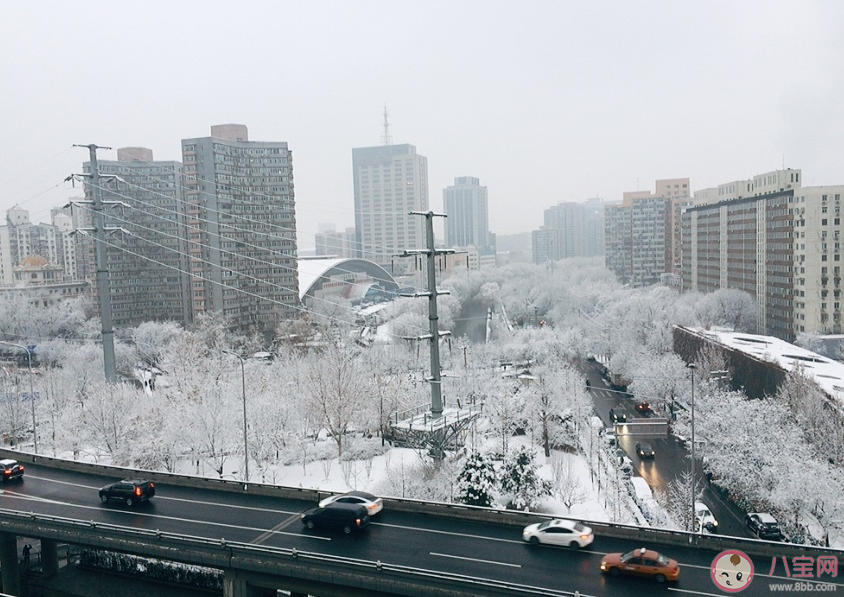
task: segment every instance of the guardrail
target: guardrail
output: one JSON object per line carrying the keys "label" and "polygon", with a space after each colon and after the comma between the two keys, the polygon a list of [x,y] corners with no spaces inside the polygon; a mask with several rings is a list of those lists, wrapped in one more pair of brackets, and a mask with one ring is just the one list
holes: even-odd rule
{"label": "guardrail", "polygon": [[[653,527],[642,527],[598,521],[583,520],[585,524],[593,528],[596,535],[673,546],[692,547],[720,552],[726,549],[739,549],[748,554],[762,557],[807,555],[814,556],[835,553],[844,558],[844,550],[836,550],[832,548],[690,532]],[[392,510],[518,527],[553,518],[549,515],[460,504],[431,502],[406,498],[384,497],[385,508]],[[244,484],[244,482],[154,471],[142,471],[143,476],[155,482],[185,487],[242,493],[298,500],[315,503],[334,492],[257,483]],[[42,456],[0,448],[0,457],[16,459],[21,462],[109,477],[138,476],[139,470]]]}

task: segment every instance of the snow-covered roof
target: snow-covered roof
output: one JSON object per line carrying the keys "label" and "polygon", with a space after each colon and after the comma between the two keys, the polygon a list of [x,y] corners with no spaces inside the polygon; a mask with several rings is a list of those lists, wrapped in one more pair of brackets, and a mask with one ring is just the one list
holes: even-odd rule
{"label": "snow-covered roof", "polygon": [[300,301],[322,280],[324,281],[335,275],[364,274],[375,280],[388,290],[397,290],[398,285],[390,274],[384,268],[372,261],[356,258],[299,258],[297,263],[299,283],[299,297]]}
{"label": "snow-covered roof", "polygon": [[723,331],[697,329],[696,332],[721,344],[730,348],[776,364],[786,371],[793,371],[800,365],[806,375],[813,379],[827,394],[838,399],[844,399],[844,364],[774,337]]}

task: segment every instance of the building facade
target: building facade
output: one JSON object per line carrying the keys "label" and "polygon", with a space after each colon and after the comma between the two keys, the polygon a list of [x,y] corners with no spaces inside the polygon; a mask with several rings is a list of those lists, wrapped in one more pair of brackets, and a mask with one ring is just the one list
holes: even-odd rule
{"label": "building facade", "polygon": [[466,176],[454,178],[454,185],[448,187],[443,190],[443,203],[446,216],[444,227],[446,247],[462,247],[473,246],[481,249],[492,247],[489,230],[488,203],[488,194],[487,187],[479,185],[479,178]]}
{"label": "building facade", "polygon": [[758,328],[765,333],[792,342],[798,333],[840,334],[842,329],[841,301],[841,198],[844,194],[844,186],[803,187],[801,170],[787,169],[762,174],[749,179],[727,183],[695,193],[695,206],[687,210],[683,217],[683,289],[711,292],[723,288],[739,288],[755,298],[758,309]]}
{"label": "building facade", "polygon": [[[131,327],[147,321],[176,321],[189,328],[193,321],[190,300],[190,285],[187,252],[187,236],[182,166],[178,161],[154,161],[152,149],[134,147],[117,149],[117,160],[98,160],[105,225],[110,228],[105,241],[109,274],[112,320],[116,327]],[[83,258],[78,260],[77,274],[96,288],[95,241],[91,232],[93,219],[91,179],[86,179],[86,197],[89,201],[73,204],[82,234],[78,234],[78,252]],[[91,173],[91,162],[85,162],[85,173]]]}
{"label": "building facade", "polygon": [[294,317],[298,308],[297,247],[292,154],[286,142],[249,142],[247,126],[230,124],[211,127],[211,137],[182,139],[189,263],[191,279],[191,303],[194,314],[210,311],[221,312],[241,331],[255,330],[271,334],[278,322]]}
{"label": "building facade", "polygon": [[592,257],[604,254],[604,209],[603,200],[599,198],[592,198],[583,203],[571,202],[562,202],[545,210],[543,216],[543,226],[538,230],[532,231],[531,238],[533,262],[539,264],[550,261],[575,257]]}
{"label": "building facade", "polygon": [[15,277],[15,269],[26,257],[37,256],[45,261],[54,272],[56,282],[69,282],[77,279],[75,272],[75,244],[72,238],[73,228],[70,217],[62,210],[52,210],[52,224],[33,224],[30,220],[29,211],[16,206],[6,212],[6,223],[0,227],[0,285],[17,285],[21,281]]}
{"label": "building facade", "polygon": [[413,268],[414,259],[401,259],[397,257],[407,250],[418,250],[426,247],[425,219],[417,215],[409,215],[411,211],[427,212],[429,208],[427,158],[417,154],[414,145],[404,144],[352,149],[354,189],[355,231],[357,236],[356,257],[373,261],[397,276],[406,273]]}
{"label": "building facade", "polygon": [[605,224],[605,263],[621,282],[639,286],[666,282],[680,284],[680,270],[682,263],[682,212],[691,204],[689,178],[656,180],[656,192],[645,191],[625,192],[621,204],[607,205],[604,210]]}

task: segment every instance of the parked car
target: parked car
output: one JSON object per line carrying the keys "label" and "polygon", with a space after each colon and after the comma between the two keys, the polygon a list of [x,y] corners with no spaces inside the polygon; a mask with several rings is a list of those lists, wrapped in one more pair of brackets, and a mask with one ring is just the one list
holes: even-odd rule
{"label": "parked car", "polygon": [[554,519],[529,525],[525,527],[522,534],[523,540],[534,545],[543,544],[566,546],[575,549],[588,546],[594,541],[593,529],[578,522],[566,519]]}
{"label": "parked car", "polygon": [[653,448],[649,443],[643,442],[637,442],[635,446],[636,451],[637,455],[641,458],[647,458],[651,459],[655,458],[655,452]]}
{"label": "parked car", "polygon": [[99,496],[102,503],[106,503],[112,500],[122,501],[128,506],[133,506],[149,500],[155,495],[155,487],[154,483],[148,480],[140,479],[125,479],[102,487],[99,491]]}
{"label": "parked car", "polygon": [[700,532],[703,530],[713,533],[717,532],[718,522],[707,505],[701,502],[695,502],[695,514],[696,518],[695,527],[696,532]]}
{"label": "parked car", "polygon": [[359,491],[353,491],[343,494],[337,494],[324,499],[319,502],[319,507],[323,507],[333,503],[348,503],[361,505],[366,507],[369,516],[373,516],[378,513],[383,509],[383,503],[382,499],[370,493]]}
{"label": "parked car", "polygon": [[783,535],[775,518],[770,513],[748,513],[745,518],[746,525],[758,538],[767,540],[778,541],[783,540]]}
{"label": "parked car", "polygon": [[653,578],[658,582],[673,581],[678,580],[680,573],[678,562],[653,550],[649,550],[644,547],[624,554],[618,553],[611,553],[606,555],[601,559],[600,570],[613,576],[626,575],[639,576]]}
{"label": "parked car", "polygon": [[2,473],[2,481],[7,481],[15,479],[22,479],[24,474],[25,467],[17,461],[12,459],[2,459],[0,462],[0,473]]}
{"label": "parked car", "polygon": [[345,503],[333,503],[322,507],[318,506],[304,512],[301,516],[302,523],[310,530],[318,527],[330,529],[340,529],[346,534],[361,530],[369,526],[370,518],[365,507],[359,504]]}
{"label": "parked car", "polygon": [[637,403],[635,407],[636,411],[644,416],[649,416],[653,414],[653,410],[649,403],[643,401]]}
{"label": "parked car", "polygon": [[609,415],[610,419],[613,424],[622,423],[627,423],[627,412],[620,408],[611,408],[609,411]]}
{"label": "parked car", "polygon": [[617,439],[616,434],[614,429],[610,428],[605,430],[604,434],[607,444],[611,447],[615,447],[617,443]]}

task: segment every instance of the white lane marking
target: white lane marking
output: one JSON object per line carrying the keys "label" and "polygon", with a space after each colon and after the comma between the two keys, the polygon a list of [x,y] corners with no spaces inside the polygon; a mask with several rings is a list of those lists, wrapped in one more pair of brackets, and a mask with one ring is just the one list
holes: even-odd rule
{"label": "white lane marking", "polygon": [[[155,500],[165,500],[210,506],[215,506],[227,508],[246,510],[253,510],[263,512],[269,512],[289,515],[294,513],[289,511],[273,509],[269,508],[235,505],[217,502],[211,502],[164,496],[156,494]],[[101,487],[95,487],[35,476],[31,475],[30,477],[44,481],[59,484],[98,491]]]}
{"label": "white lane marking", "polygon": [[513,567],[517,568],[521,568],[521,565],[509,563],[501,562],[472,558],[453,555],[434,552],[429,552],[431,556],[435,556],[456,559],[475,562],[491,564],[495,565]]}
{"label": "white lane marking", "polygon": [[[212,526],[257,532],[263,534],[274,534],[308,538],[327,541],[331,538],[272,530],[260,528],[214,522],[151,514],[133,510],[129,511],[110,509],[109,512],[128,515],[135,517],[141,517]],[[103,511],[104,506],[100,505],[95,506],[75,504],[5,491],[11,496],[18,499],[43,502],[69,506],[76,508]],[[234,506],[238,508],[268,512],[284,513],[289,515],[296,514],[284,511]],[[205,504],[203,502],[171,498],[161,498],[198,504]],[[77,484],[56,481],[54,482],[77,487],[85,487]],[[209,503],[211,505],[228,506],[220,503]],[[159,499],[157,495],[154,499]]]}

